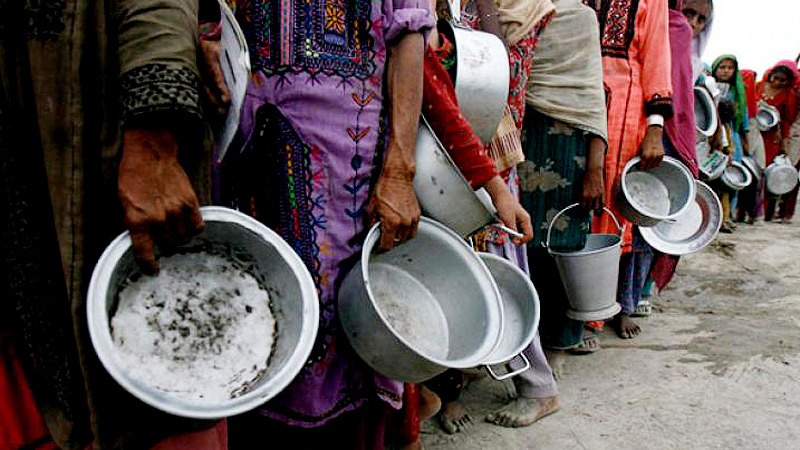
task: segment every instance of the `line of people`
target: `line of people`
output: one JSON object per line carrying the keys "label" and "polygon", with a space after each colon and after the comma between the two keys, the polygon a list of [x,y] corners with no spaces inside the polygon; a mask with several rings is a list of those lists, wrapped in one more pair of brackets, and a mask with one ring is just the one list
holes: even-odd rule
{"label": "line of people", "polygon": [[[229,1],[248,43],[253,71],[236,136],[222,163],[211,160],[211,127],[220,121],[230,101],[219,61],[221,23],[216,0],[41,0],[37,2],[0,2],[0,295],[3,309],[0,315],[0,444],[72,449],[97,448],[212,449],[268,447],[287,441],[294,448],[383,448],[388,438],[405,448],[420,448],[419,419],[435,415],[448,433],[464,431],[474,421],[458,397],[472,375],[454,369],[421,385],[405,385],[375,372],[359,359],[340,331],[336,307],[339,282],[357,260],[365,227],[379,220],[384,250],[413,237],[421,213],[413,189],[415,137],[421,112],[474,188],[486,187],[505,225],[524,234],[518,240],[493,227],[473,239],[477,248],[508,258],[530,275],[542,301],[540,332],[525,352],[533,367],[513,380],[518,396],[485,418],[500,427],[524,427],[559,410],[558,387],[544,349],[581,354],[599,351],[597,332],[603,325],[568,318],[566,293],[545,244],[546,232],[557,213],[576,201],[583,206],[559,217],[550,246],[564,251],[582,249],[590,232],[617,232],[602,206],[614,207],[613,196],[625,163],[639,155],[645,168],[657,166],[665,154],[678,158],[698,177],[693,86],[703,77],[702,55],[714,20],[712,0],[470,0],[460,5],[461,24],[497,35],[507,46],[511,77],[505,113],[496,137],[483,143],[459,110],[452,77],[456,60],[454,42],[436,29],[436,19],[450,19],[452,5],[444,0],[387,0]],[[168,248],[203,229],[197,206],[211,203],[236,208],[275,229],[296,251],[312,273],[320,297],[321,317],[317,340],[306,366],[287,389],[255,411],[218,422],[176,418],[142,404],[116,384],[98,362],[86,330],[85,297],[91,270],[104,246],[125,227],[130,231],[136,257],[150,272],[158,271],[156,248]],[[724,117],[731,155],[755,152],[751,120],[759,98],[781,110],[781,127],[763,134],[765,161],[782,151],[800,157],[800,124],[795,123],[797,66],[781,62],[758,84],[728,54],[714,62],[713,77],[732,86],[720,103],[733,105]],[[679,258],[653,251],[630,222],[626,221],[617,297],[623,311],[610,321],[620,338],[633,338],[642,331],[632,317],[650,315],[649,293],[655,285],[662,290],[673,276]],[[780,199],[764,196],[763,186],[739,194],[739,217],[757,218],[762,204],[768,220],[781,201],[780,218],[790,221],[798,189]]]}

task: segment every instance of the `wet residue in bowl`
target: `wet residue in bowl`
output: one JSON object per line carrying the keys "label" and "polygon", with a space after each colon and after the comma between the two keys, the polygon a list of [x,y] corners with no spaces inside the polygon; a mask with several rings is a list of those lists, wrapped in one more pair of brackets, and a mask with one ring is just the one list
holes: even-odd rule
{"label": "wet residue in bowl", "polygon": [[128,376],[152,388],[191,402],[209,404],[227,400],[247,389],[266,369],[275,336],[276,323],[270,307],[269,295],[251,274],[227,258],[206,253],[185,253],[160,259],[161,271],[157,276],[140,276],[127,280],[120,292],[116,311],[111,320],[112,337],[123,367]]}

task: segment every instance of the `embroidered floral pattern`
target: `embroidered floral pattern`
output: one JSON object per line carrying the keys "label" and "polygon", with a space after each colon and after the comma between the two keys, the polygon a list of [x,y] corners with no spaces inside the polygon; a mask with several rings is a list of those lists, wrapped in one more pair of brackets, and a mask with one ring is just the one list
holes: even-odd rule
{"label": "embroidered floral pattern", "polygon": [[199,90],[200,81],[198,76],[189,68],[176,68],[161,64],[149,64],[130,70],[120,77],[122,119],[127,122],[141,116],[153,113],[181,111],[197,118],[201,117]]}
{"label": "embroidered floral pattern", "polygon": [[623,58],[627,58],[629,48],[634,36],[635,19],[638,11],[639,0],[603,0],[599,2],[599,7],[594,7],[597,11],[600,25],[601,40],[602,52],[603,56],[607,56]]}
{"label": "embroidered floral pattern", "polygon": [[373,39],[370,34],[372,1],[368,0],[249,0],[237,5],[237,16],[249,44],[253,69],[262,71],[266,76],[305,71],[313,73],[321,72],[327,75],[337,75],[343,78],[355,77],[359,79],[367,79],[375,72],[376,66],[374,62]]}

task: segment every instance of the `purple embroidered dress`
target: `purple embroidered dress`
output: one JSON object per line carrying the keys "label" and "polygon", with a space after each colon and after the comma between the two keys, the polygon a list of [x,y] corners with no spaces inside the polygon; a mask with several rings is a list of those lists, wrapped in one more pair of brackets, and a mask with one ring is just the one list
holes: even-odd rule
{"label": "purple embroidered dress", "polygon": [[381,161],[385,140],[384,70],[387,59],[387,43],[406,32],[425,31],[434,25],[427,0],[237,0],[236,15],[249,42],[254,76],[244,105],[239,133],[225,161],[218,168],[217,201],[244,211],[277,231],[299,254],[314,277],[320,297],[321,316],[317,342],[305,367],[285,391],[262,407],[262,414],[295,426],[314,427],[378,397],[396,408],[401,404],[402,384],[376,374],[357,357],[341,332],[336,309],[336,297],[340,281],[357,260],[365,230],[364,210]]}

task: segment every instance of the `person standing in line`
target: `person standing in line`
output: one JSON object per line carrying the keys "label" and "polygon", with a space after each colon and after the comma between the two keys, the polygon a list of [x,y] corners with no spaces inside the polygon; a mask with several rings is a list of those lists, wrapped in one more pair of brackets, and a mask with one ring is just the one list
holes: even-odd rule
{"label": "person standing in line", "polygon": [[[119,0],[103,2],[80,0],[43,0],[35,2],[0,2],[0,154],[0,301],[3,341],[9,335],[23,372],[0,372],[21,387],[27,384],[55,444],[64,449],[125,449],[226,448],[226,422],[187,420],[158,411],[130,395],[110,377],[98,360],[88,334],[85,298],[92,268],[106,245],[124,229],[130,230],[134,254],[146,272],[157,272],[154,246],[178,243],[204,227],[197,206],[210,200],[207,171],[210,151],[203,141],[203,113],[200,100],[196,37],[199,6],[196,0]],[[36,442],[13,443],[12,448]],[[3,421],[2,434],[11,423]]]}
{"label": "person standing in line", "polygon": [[[771,164],[778,155],[785,153],[784,148],[788,141],[790,127],[797,117],[797,94],[794,88],[800,84],[800,73],[795,63],[790,60],[784,60],[779,62],[765,73],[763,79],[756,86],[756,91],[760,102],[764,102],[776,108],[780,115],[780,121],[778,125],[762,133],[765,149],[766,165]],[[791,222],[797,198],[797,188],[780,197],[766,191],[764,200],[765,221],[772,221],[779,201],[781,205],[777,216],[781,222]]]}
{"label": "person standing in line", "polygon": [[[664,154],[663,139],[664,120],[673,116],[672,102],[671,63],[669,40],[668,3],[664,0],[616,1],[596,0],[590,3],[598,14],[605,83],[608,101],[608,123],[609,147],[605,162],[606,198],[612,198],[626,163],[636,156],[640,156],[642,168],[647,169],[659,165]],[[620,265],[618,299],[623,311],[614,319],[613,324],[619,337],[625,339],[632,338],[641,333],[641,327],[630,318],[637,308],[650,268],[653,256],[652,248],[645,242],[631,223],[622,220],[627,226],[622,245],[623,253]],[[606,233],[617,233],[614,224],[605,215],[592,225],[595,230]]]}

